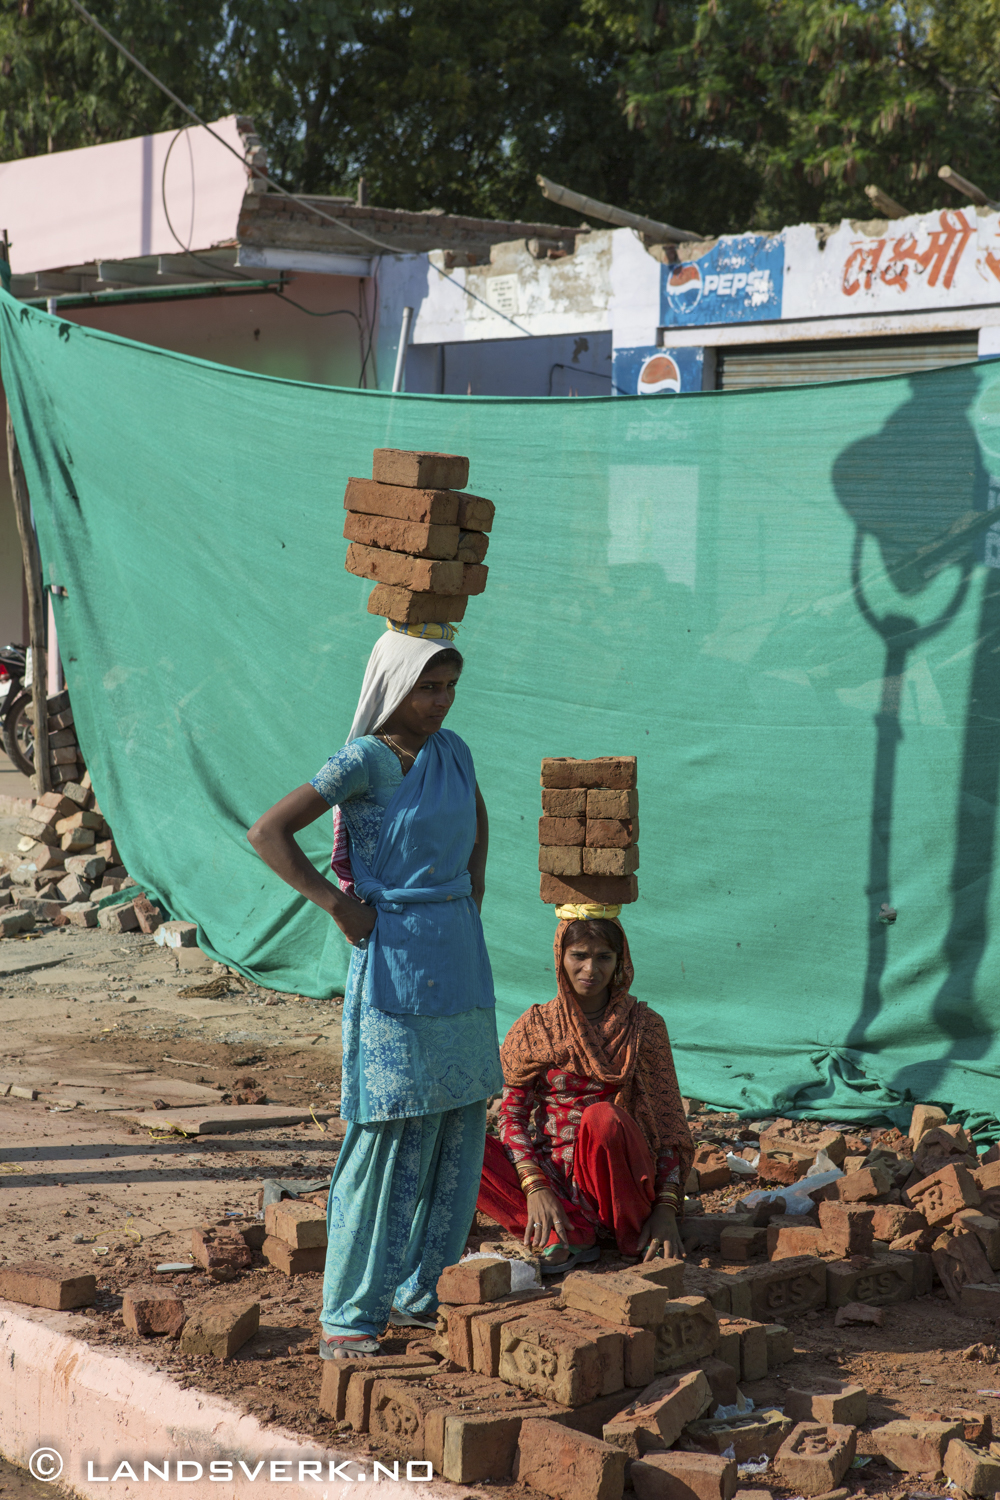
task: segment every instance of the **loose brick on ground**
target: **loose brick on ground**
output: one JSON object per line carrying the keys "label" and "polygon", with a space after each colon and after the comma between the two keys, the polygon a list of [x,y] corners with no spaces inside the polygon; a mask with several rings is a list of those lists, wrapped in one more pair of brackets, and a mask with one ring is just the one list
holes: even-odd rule
{"label": "loose brick on ground", "polygon": [[283,1241],[273,1236],[267,1236],[263,1242],[262,1253],[265,1260],[276,1269],[288,1276],[312,1273],[322,1273],[325,1269],[326,1249],[318,1247],[302,1249],[293,1249]]}
{"label": "loose brick on ground", "polygon": [[720,1234],[719,1251],[723,1258],[730,1261],[748,1261],[753,1257],[767,1254],[769,1232],[767,1228],[748,1225],[735,1226],[723,1228]]}
{"label": "loose brick on ground", "polygon": [[[353,1371],[347,1387],[344,1405],[344,1421],[350,1424],[354,1432],[368,1433],[370,1429],[371,1396],[375,1383],[390,1377],[394,1382],[416,1380],[426,1381],[427,1377],[437,1372],[434,1364],[422,1363],[415,1359],[410,1365],[398,1364],[390,1372],[380,1362],[363,1370]],[[345,1361],[332,1361],[353,1366],[356,1362],[352,1359]]]}
{"label": "loose brick on ground", "polygon": [[138,917],[131,903],[124,903],[117,905],[100,909],[98,913],[98,925],[104,930],[112,932],[125,932],[137,930],[139,925]]}
{"label": "loose brick on ground", "polygon": [[624,1487],[626,1454],[618,1448],[548,1420],[528,1417],[522,1423],[513,1473],[518,1482],[560,1500],[621,1500]]}
{"label": "loose brick on ground", "polygon": [[508,1260],[499,1260],[486,1257],[475,1257],[445,1268],[437,1282],[437,1297],[440,1302],[455,1305],[492,1302],[511,1293],[511,1266]]}
{"label": "loose brick on ground", "polygon": [[959,1439],[952,1439],[946,1450],[943,1463],[944,1472],[957,1488],[966,1495],[979,1496],[994,1495],[1000,1488],[1000,1461]]}
{"label": "loose brick on ground", "polygon": [[[406,1379],[376,1380],[371,1388],[369,1430],[372,1437],[406,1458],[427,1459],[439,1473],[443,1464],[447,1418],[452,1415],[465,1417],[471,1425],[474,1417],[491,1418],[500,1415],[519,1417],[526,1410],[537,1409],[538,1403],[526,1400],[522,1392],[485,1377],[470,1375],[454,1376],[442,1371],[426,1377],[411,1371]],[[350,1411],[352,1382],[346,1407]],[[468,1438],[472,1442],[474,1429],[470,1427]]]}
{"label": "loose brick on ground", "polygon": [[181,1332],[185,1318],[184,1304],[180,1297],[166,1288],[136,1286],[126,1291],[123,1300],[122,1313],[125,1326],[132,1332],[142,1337],[165,1335],[175,1337]]}
{"label": "loose brick on ground", "polygon": [[655,1327],[662,1321],[665,1309],[671,1298],[667,1288],[654,1285],[626,1271],[614,1272],[598,1276],[579,1271],[570,1273],[564,1278],[561,1295],[567,1306],[614,1323],[647,1328]]}
{"label": "loose brick on ground", "polygon": [[830,1246],[824,1230],[809,1223],[801,1223],[794,1226],[770,1224],[766,1232],[769,1257],[773,1260],[793,1258],[805,1255],[819,1256],[829,1251]]}
{"label": "loose brick on ground", "polygon": [[[869,1254],[875,1234],[874,1225],[876,1210],[833,1201],[824,1201],[818,1205],[819,1221],[826,1243],[826,1248],[840,1257]],[[912,1211],[899,1210],[903,1217]]]}
{"label": "loose brick on ground", "polygon": [[739,1342],[739,1356],[740,1378],[749,1382],[764,1379],[768,1371],[766,1326],[760,1323],[744,1319],[719,1319],[720,1338],[724,1332],[737,1334]]}
{"label": "loose brick on ground", "polygon": [[391,1378],[396,1372],[422,1368],[426,1373],[437,1368],[436,1362],[428,1357],[407,1354],[398,1356],[382,1355],[369,1358],[364,1357],[345,1360],[323,1360],[321,1389],[318,1403],[319,1409],[339,1422],[344,1420],[348,1390],[352,1376],[372,1370],[376,1371],[380,1378]]}
{"label": "loose brick on ground", "polygon": [[181,1353],[195,1355],[210,1355],[220,1358],[229,1358],[255,1335],[259,1328],[259,1303],[255,1301],[224,1305],[214,1304],[211,1310],[203,1310],[193,1313],[184,1325],[180,1338]]}
{"label": "loose brick on ground", "polygon": [[962,1438],[962,1422],[923,1422],[895,1420],[873,1430],[870,1437],[874,1446],[896,1469],[915,1474],[933,1472],[941,1468],[944,1454],[951,1439]]}
{"label": "loose brick on ground", "polygon": [[712,1390],[705,1373],[701,1370],[657,1377],[635,1401],[603,1428],[603,1440],[620,1448],[631,1458],[637,1458],[651,1449],[670,1447],[676,1442],[687,1424],[698,1419],[712,1404]]}
{"label": "loose brick on ground", "polygon": [[654,1329],[656,1335],[655,1374],[671,1372],[715,1353],[719,1342],[718,1316],[712,1304],[705,1298],[686,1296],[667,1303],[662,1322]]}
{"label": "loose brick on ground", "polygon": [[605,1373],[595,1339],[539,1317],[520,1319],[504,1325],[501,1335],[500,1378],[541,1398],[569,1407],[581,1406],[603,1394],[605,1389]]}
{"label": "loose brick on ground", "polygon": [[973,1209],[966,1209],[958,1212],[953,1218],[952,1224],[956,1230],[966,1230],[976,1235],[979,1240],[991,1270],[996,1271],[1000,1268],[1000,1222],[995,1217]]}
{"label": "loose brick on ground", "polygon": [[13,1263],[0,1263],[0,1298],[30,1306],[54,1310],[65,1310],[94,1304],[96,1300],[96,1280],[93,1274],[62,1274],[49,1263],[38,1261],[25,1261]]}
{"label": "loose brick on ground", "polygon": [[861,1426],[867,1421],[867,1394],[863,1386],[831,1380],[812,1379],[802,1388],[791,1386],[786,1390],[784,1402],[785,1414],[797,1423],[810,1421],[814,1422]]}
{"label": "loose brick on ground", "polygon": [[737,1461],[716,1455],[673,1450],[665,1453],[652,1453],[631,1465],[630,1478],[638,1500],[732,1500],[737,1487]]}
{"label": "loose brick on ground", "polygon": [[196,1261],[208,1270],[220,1268],[247,1269],[252,1265],[252,1252],[237,1229],[192,1229],[192,1252]]}
{"label": "loose brick on ground", "polygon": [[788,1361],[794,1356],[794,1338],[786,1326],[782,1324],[767,1324],[765,1328],[767,1347],[767,1358],[769,1371],[778,1365]]}
{"label": "loose brick on ground", "polygon": [[630,1269],[630,1273],[652,1284],[666,1288],[673,1299],[684,1294],[685,1261],[681,1260],[657,1259],[646,1263],[639,1263]]}
{"label": "loose brick on ground", "polygon": [[988,1285],[997,1281],[978,1236],[966,1229],[961,1229],[950,1237],[946,1245],[932,1253],[932,1263],[953,1304],[960,1305],[962,1288],[966,1285]]}
{"label": "loose brick on ground", "polygon": [[599,1345],[607,1350],[607,1371],[604,1389],[607,1394],[624,1387],[643,1388],[653,1380],[655,1373],[656,1336],[653,1329],[611,1323],[595,1315],[568,1308],[558,1303],[558,1320],[564,1326],[606,1335],[613,1334],[620,1340],[621,1364],[619,1375],[617,1345]]}
{"label": "loose brick on ground", "polygon": [[739,1464],[753,1461],[763,1454],[773,1457],[792,1430],[793,1422],[777,1410],[763,1410],[723,1420],[707,1418],[688,1425],[685,1438],[704,1450],[722,1455],[732,1449]]}
{"label": "loose brick on ground", "polygon": [[820,1496],[836,1487],[849,1468],[855,1455],[856,1433],[852,1426],[802,1422],[794,1428],[777,1453],[774,1465],[784,1481],[804,1496]]}
{"label": "loose brick on ground", "polygon": [[[697,1175],[700,1192],[711,1192],[728,1185],[732,1179],[732,1172],[729,1166],[724,1152],[713,1146],[696,1147],[693,1160],[693,1168]],[[588,841],[590,826],[588,823]]]}
{"label": "loose brick on ground", "polygon": [[823,1201],[838,1201],[842,1203],[870,1203],[889,1192],[892,1186],[892,1178],[882,1165],[876,1163],[869,1167],[848,1173],[843,1177],[809,1193],[816,1203]]}
{"label": "loose brick on ground", "polygon": [[755,1320],[766,1324],[774,1321],[775,1315],[782,1317],[803,1313],[826,1306],[827,1268],[824,1263],[813,1258],[804,1257],[800,1259],[788,1259],[748,1270],[752,1315]]}
{"label": "loose brick on ground", "polygon": [[533,1411],[544,1417],[547,1407],[526,1405],[524,1413],[455,1413],[444,1416],[444,1433],[441,1472],[445,1478],[457,1483],[471,1484],[490,1479],[504,1479],[511,1475],[516,1458],[518,1441],[524,1417]]}
{"label": "loose brick on ground", "polygon": [[929,1225],[943,1224],[956,1212],[966,1207],[978,1207],[980,1202],[980,1192],[970,1172],[962,1165],[949,1165],[907,1188],[907,1194],[913,1207],[923,1214]]}
{"label": "loose brick on ground", "polygon": [[728,1406],[736,1404],[738,1376],[732,1365],[717,1357],[711,1356],[699,1361],[699,1367],[705,1374],[711,1387],[712,1403],[709,1414],[713,1412],[717,1406]]}
{"label": "loose brick on ground", "polygon": [[914,1265],[908,1257],[887,1254],[870,1258],[867,1266],[857,1267],[849,1261],[828,1263],[826,1267],[827,1281],[827,1305],[835,1308],[858,1302],[875,1307],[911,1300],[914,1294]]}
{"label": "loose brick on ground", "polygon": [[888,1244],[906,1235],[925,1230],[927,1226],[926,1220],[917,1210],[896,1204],[874,1204],[871,1209],[873,1238]]}
{"label": "loose brick on ground", "polygon": [[294,1200],[285,1200],[266,1205],[264,1222],[266,1234],[283,1240],[291,1249],[325,1248],[327,1241],[326,1213],[318,1205]]}
{"label": "loose brick on ground", "polygon": [[[523,1317],[526,1303],[553,1301],[556,1295],[553,1289],[530,1289],[523,1292],[513,1293],[494,1304],[476,1304],[448,1309],[448,1354],[455,1362],[476,1372],[496,1378],[499,1374],[502,1327],[507,1323]],[[456,1319],[456,1340],[452,1342],[452,1310]]]}
{"label": "loose brick on ground", "polygon": [[961,1288],[959,1306],[962,1313],[971,1316],[982,1316],[995,1319],[1000,1316],[1000,1284],[995,1281],[987,1284],[968,1283]]}
{"label": "loose brick on ground", "polygon": [[912,1146],[916,1147],[922,1136],[939,1125],[946,1122],[947,1117],[944,1111],[937,1106],[931,1105],[919,1104],[914,1106],[909,1127],[909,1138]]}

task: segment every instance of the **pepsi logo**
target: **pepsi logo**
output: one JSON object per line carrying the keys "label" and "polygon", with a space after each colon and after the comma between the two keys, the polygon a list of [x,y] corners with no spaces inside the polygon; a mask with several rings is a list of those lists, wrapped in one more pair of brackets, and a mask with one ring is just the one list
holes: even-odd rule
{"label": "pepsi logo", "polygon": [[673,265],[667,277],[666,290],[669,305],[677,313],[691,312],[701,300],[703,288],[702,276],[698,265],[694,263]]}
{"label": "pepsi logo", "polygon": [[663,353],[658,353],[645,360],[640,369],[637,382],[637,395],[651,395],[663,393],[679,394],[681,390],[681,377],[679,369],[673,358]]}

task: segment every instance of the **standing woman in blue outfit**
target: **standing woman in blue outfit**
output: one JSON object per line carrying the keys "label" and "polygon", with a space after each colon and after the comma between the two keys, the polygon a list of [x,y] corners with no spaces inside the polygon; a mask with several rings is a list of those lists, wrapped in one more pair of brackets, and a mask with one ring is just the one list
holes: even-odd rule
{"label": "standing woman in blue outfit", "polygon": [[[254,849],[283,880],[328,912],[353,945],[343,1010],[342,1117],[349,1121],[329,1193],[328,1236],[319,1353],[332,1359],[378,1353],[377,1337],[388,1324],[434,1326],[437,1280],[443,1268],[461,1257],[475,1209],[484,1152],[487,1098],[503,1089],[495,1022],[493,982],[480,919],[489,827],[469,748],[442,724],[452,704],[463,663],[449,626],[397,627],[391,623],[370,657],[348,742],[309,783],[291,792],[261,817],[247,835]],[[317,872],[293,836],[333,806],[336,810],[333,883]]]}

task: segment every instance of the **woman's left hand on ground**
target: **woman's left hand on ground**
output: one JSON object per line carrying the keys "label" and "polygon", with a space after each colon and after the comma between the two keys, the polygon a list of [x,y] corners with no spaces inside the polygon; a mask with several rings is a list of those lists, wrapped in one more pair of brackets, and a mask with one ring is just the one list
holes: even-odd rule
{"label": "woman's left hand on ground", "polygon": [[684,1251],[674,1210],[664,1205],[656,1205],[640,1231],[638,1245],[640,1252],[644,1251],[642,1260],[649,1261],[662,1254],[666,1258],[683,1259]]}

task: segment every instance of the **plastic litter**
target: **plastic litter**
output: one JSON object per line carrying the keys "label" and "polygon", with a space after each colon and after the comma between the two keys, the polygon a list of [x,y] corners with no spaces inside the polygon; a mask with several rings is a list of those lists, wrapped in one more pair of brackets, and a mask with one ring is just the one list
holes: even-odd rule
{"label": "plastic litter", "polygon": [[746,1195],[733,1209],[751,1209],[761,1203],[774,1201],[778,1198],[784,1198],[786,1214],[798,1215],[810,1212],[816,1206],[807,1194],[839,1179],[845,1174],[833,1165],[825,1152],[820,1152],[805,1176],[793,1185],[775,1190],[758,1190]]}
{"label": "plastic litter", "polygon": [[94,1246],[92,1252],[96,1256],[107,1256],[110,1252],[110,1247],[106,1246]]}
{"label": "plastic litter", "polygon": [[534,1263],[514,1257],[506,1257],[495,1252],[487,1252],[482,1254],[469,1252],[461,1260],[481,1259],[508,1260],[511,1268],[511,1292],[533,1289],[541,1285],[541,1279],[539,1269]]}
{"label": "plastic litter", "polygon": [[852,1460],[850,1467],[854,1469],[864,1468],[867,1464],[871,1462],[871,1455],[859,1455]]}
{"label": "plastic litter", "polygon": [[154,1268],[157,1273],[183,1273],[196,1271],[197,1267],[194,1263],[161,1263]]}
{"label": "plastic litter", "polygon": [[759,1152],[752,1162],[732,1153],[727,1153],[727,1162],[731,1170],[739,1175],[752,1175],[756,1172],[759,1161]]}
{"label": "plastic litter", "polygon": [[770,1462],[766,1454],[761,1454],[757,1460],[749,1460],[739,1465],[738,1470],[739,1475],[756,1475],[764,1472],[768,1467]]}
{"label": "plastic litter", "polygon": [[728,1421],[745,1416],[754,1410],[754,1404],[753,1400],[744,1396],[742,1392],[737,1389],[737,1402],[729,1406],[718,1406],[710,1419],[714,1421]]}

